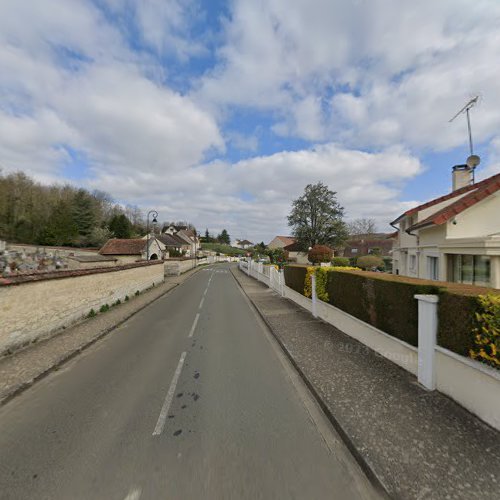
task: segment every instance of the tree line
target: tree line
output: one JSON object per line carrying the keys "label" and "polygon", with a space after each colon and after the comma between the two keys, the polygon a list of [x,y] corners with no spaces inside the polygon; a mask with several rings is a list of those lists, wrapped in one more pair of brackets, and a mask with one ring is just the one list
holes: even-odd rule
{"label": "tree line", "polygon": [[91,191],[69,185],[42,185],[20,171],[4,175],[0,171],[0,238],[12,242],[32,244],[63,246],[96,247],[100,246],[111,237],[126,238],[144,234],[145,226],[143,215],[137,206],[128,206],[124,208],[115,202],[109,194],[98,190]]}

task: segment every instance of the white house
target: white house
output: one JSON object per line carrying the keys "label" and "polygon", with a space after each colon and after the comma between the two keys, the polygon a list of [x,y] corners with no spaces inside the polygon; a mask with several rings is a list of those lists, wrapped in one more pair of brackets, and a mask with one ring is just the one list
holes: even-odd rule
{"label": "white house", "polygon": [[251,241],[244,239],[242,240],[236,239],[233,245],[234,247],[244,249],[250,248],[254,246],[254,245]]}
{"label": "white house", "polygon": [[500,173],[477,183],[473,182],[473,171],[464,165],[453,166],[453,188],[452,192],[411,209],[402,214],[390,224],[398,230],[394,237],[393,256],[393,272],[403,275],[435,280],[466,283],[496,288],[500,288]]}
{"label": "white house", "polygon": [[190,229],[186,226],[179,226],[171,225],[162,229],[162,234],[167,234],[175,236],[179,238],[185,242],[189,245],[186,255],[188,257],[196,255],[200,248],[200,241],[195,230]]}
{"label": "white house", "polygon": [[267,245],[269,249],[282,248],[283,248],[296,242],[296,239],[290,236],[277,236]]}

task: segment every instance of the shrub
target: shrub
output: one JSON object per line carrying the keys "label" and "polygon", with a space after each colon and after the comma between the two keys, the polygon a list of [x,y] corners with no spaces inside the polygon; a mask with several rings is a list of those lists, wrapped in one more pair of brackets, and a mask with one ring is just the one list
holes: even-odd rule
{"label": "shrub", "polygon": [[129,301],[129,297],[127,294],[124,299],[125,303],[127,301]]}
{"label": "shrub", "polygon": [[383,331],[412,345],[417,346],[418,338],[418,305],[413,295],[423,293],[438,293],[438,286],[394,280],[382,279],[366,273],[341,271],[337,268],[333,268],[328,277],[327,288],[330,303],[357,318]]}
{"label": "shrub", "polygon": [[472,358],[478,360],[496,368],[500,368],[500,295],[484,295],[477,297],[478,310],[476,312],[474,320],[475,326],[473,330],[474,338],[474,348],[470,349],[469,354]]}
{"label": "shrub", "polygon": [[121,300],[119,299],[117,299],[113,304],[113,306],[116,306],[121,304]]}
{"label": "shrub", "polygon": [[350,265],[350,261],[349,258],[345,257],[333,257],[332,261],[331,262],[333,267],[341,266],[343,267],[348,266]]}
{"label": "shrub", "polygon": [[100,307],[100,312],[103,313],[109,311],[110,307],[108,304],[105,304]]}
{"label": "shrub", "polygon": [[307,269],[305,266],[287,265],[284,269],[285,284],[292,289],[300,294],[304,294],[304,287],[305,277]]}
{"label": "shrub", "polygon": [[384,264],[382,258],[376,255],[368,255],[362,256],[357,258],[356,263],[357,267],[367,270],[377,269],[375,268],[383,267]]}
{"label": "shrub", "polygon": [[97,314],[93,308],[89,311],[89,312],[87,316],[89,318],[95,317]]}
{"label": "shrub", "polygon": [[313,263],[330,262],[333,255],[333,251],[328,246],[322,245],[316,245],[308,252],[308,257],[309,261]]}
{"label": "shrub", "polygon": [[141,293],[139,292],[141,291],[137,290],[136,289],[135,296],[137,296]]}

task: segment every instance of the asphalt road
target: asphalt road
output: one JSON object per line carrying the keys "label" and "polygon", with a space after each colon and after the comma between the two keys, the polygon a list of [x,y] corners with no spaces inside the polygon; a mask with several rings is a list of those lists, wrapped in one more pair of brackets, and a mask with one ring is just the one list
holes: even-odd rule
{"label": "asphalt road", "polygon": [[241,291],[225,264],[200,271],[182,285],[138,313],[106,338],[66,365],[63,369],[41,381],[0,409],[0,499],[90,499],[122,500],[155,499],[337,499],[378,498],[371,486],[315,404]]}

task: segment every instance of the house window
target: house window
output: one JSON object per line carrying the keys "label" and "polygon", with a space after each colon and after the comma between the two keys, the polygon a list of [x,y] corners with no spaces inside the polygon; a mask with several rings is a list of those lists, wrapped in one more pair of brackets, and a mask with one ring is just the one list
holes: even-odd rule
{"label": "house window", "polygon": [[438,280],[439,278],[439,264],[438,257],[427,257],[428,278],[432,280]]}
{"label": "house window", "polygon": [[416,255],[410,255],[410,269],[411,271],[415,271],[416,269]]}
{"label": "house window", "polygon": [[356,248],[351,248],[351,252],[352,254],[356,254],[358,253],[358,249]]}
{"label": "house window", "polygon": [[490,256],[472,255],[450,255],[450,276],[452,281],[461,283],[472,284],[482,286],[490,286]]}

